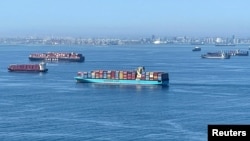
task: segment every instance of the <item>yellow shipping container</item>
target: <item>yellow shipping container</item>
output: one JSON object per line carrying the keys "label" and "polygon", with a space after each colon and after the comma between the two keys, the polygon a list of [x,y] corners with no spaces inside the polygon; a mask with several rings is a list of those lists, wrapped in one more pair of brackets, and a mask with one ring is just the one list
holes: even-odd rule
{"label": "yellow shipping container", "polygon": [[119,71],[119,79],[123,79],[123,71]]}

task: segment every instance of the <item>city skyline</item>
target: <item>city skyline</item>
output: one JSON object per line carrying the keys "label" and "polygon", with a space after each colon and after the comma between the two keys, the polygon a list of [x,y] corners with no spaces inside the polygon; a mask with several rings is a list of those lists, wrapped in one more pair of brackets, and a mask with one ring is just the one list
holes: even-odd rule
{"label": "city skyline", "polygon": [[93,0],[73,0],[69,1],[65,0],[52,0],[54,1],[45,0],[41,1],[27,0],[20,1],[15,0],[1,2],[0,9],[1,24],[0,25],[0,37],[9,36],[45,36],[49,35],[62,36],[89,37],[127,37],[132,36],[136,37],[141,36],[149,36],[153,34],[157,36],[191,36],[195,37],[208,36],[216,36],[227,37],[233,35],[240,37],[249,37],[250,25],[250,20],[247,16],[250,11],[248,8],[250,1],[245,0],[235,1],[222,0],[218,1],[212,0],[208,1],[192,0],[189,1],[181,0],[172,1],[168,0],[128,0],[124,1],[110,0],[103,1]]}
{"label": "city skyline", "polygon": [[88,38],[60,37],[36,37],[32,36],[28,37],[9,37],[1,38],[0,36],[0,45],[54,45],[99,45],[97,46],[104,45],[127,45],[148,44],[177,44],[204,45],[228,46],[243,45],[250,45],[250,38],[239,38],[233,35],[234,36],[224,38],[222,37],[210,37],[196,38],[184,36],[168,37],[156,37],[154,34],[150,37],[136,38],[132,39],[126,38]]}

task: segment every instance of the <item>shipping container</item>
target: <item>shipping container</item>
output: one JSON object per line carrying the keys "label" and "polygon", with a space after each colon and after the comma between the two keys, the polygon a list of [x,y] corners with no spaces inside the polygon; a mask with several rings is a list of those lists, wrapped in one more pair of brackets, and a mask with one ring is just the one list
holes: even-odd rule
{"label": "shipping container", "polygon": [[153,75],[153,80],[158,80],[158,72],[154,72]]}
{"label": "shipping container", "polygon": [[106,79],[107,79],[107,71],[103,71],[103,78]]}
{"label": "shipping container", "polygon": [[92,72],[88,72],[88,78],[92,78],[91,73]]}
{"label": "shipping container", "polygon": [[111,71],[111,79],[115,79],[115,71]]}
{"label": "shipping container", "polygon": [[125,79],[126,81],[127,77],[127,71],[123,71],[123,79]]}
{"label": "shipping container", "polygon": [[99,70],[99,78],[103,78],[103,70]]}
{"label": "shipping container", "polygon": [[123,79],[123,71],[119,71],[119,79]]}
{"label": "shipping container", "polygon": [[115,79],[119,79],[119,71],[115,71]]}
{"label": "shipping container", "polygon": [[132,79],[132,72],[128,71],[130,72],[127,72],[127,79],[130,80]]}
{"label": "shipping container", "polygon": [[107,74],[107,79],[111,79],[111,71],[108,71]]}
{"label": "shipping container", "polygon": [[162,79],[162,72],[159,72],[158,75],[158,80],[161,81]]}
{"label": "shipping container", "polygon": [[95,77],[95,71],[91,71],[91,75],[94,80]]}
{"label": "shipping container", "polygon": [[132,72],[132,78],[133,80],[136,79],[136,72]]}
{"label": "shipping container", "polygon": [[150,72],[149,75],[149,80],[153,80],[153,72]]}
{"label": "shipping container", "polygon": [[99,71],[96,71],[95,74],[95,78],[98,79],[100,78],[100,74]]}

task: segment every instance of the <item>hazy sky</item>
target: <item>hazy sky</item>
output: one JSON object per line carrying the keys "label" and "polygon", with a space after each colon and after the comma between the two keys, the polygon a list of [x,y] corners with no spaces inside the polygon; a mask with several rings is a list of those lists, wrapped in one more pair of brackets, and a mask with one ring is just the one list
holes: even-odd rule
{"label": "hazy sky", "polygon": [[153,34],[157,36],[180,36],[184,35],[197,37],[202,36],[229,36],[233,35],[243,37],[250,37],[250,0],[2,0],[0,3],[0,36],[42,36],[46,35],[65,36],[98,37],[113,36],[150,36]]}

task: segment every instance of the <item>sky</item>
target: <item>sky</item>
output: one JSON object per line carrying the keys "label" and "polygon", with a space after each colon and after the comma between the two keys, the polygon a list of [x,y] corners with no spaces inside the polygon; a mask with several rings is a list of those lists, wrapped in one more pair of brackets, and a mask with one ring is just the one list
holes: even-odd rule
{"label": "sky", "polygon": [[155,35],[156,36],[186,36],[197,37],[220,36],[225,37],[234,35],[240,37],[250,37],[250,0],[2,0],[0,3],[0,37],[11,36],[64,36],[87,37],[142,37]]}

